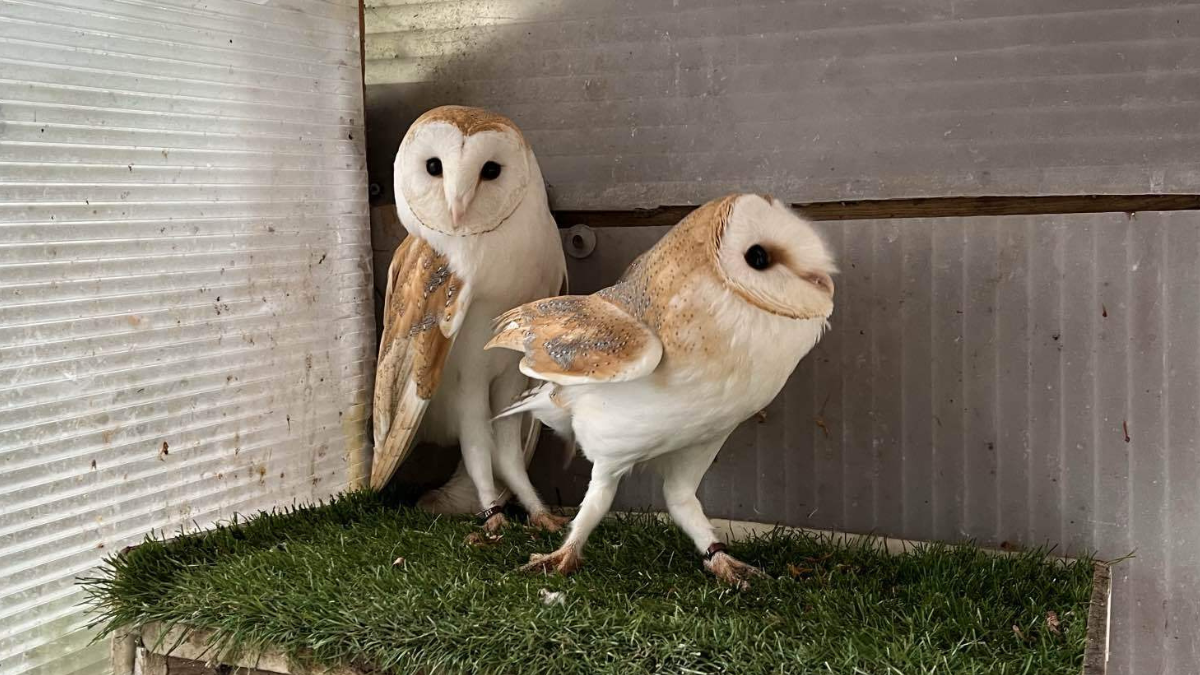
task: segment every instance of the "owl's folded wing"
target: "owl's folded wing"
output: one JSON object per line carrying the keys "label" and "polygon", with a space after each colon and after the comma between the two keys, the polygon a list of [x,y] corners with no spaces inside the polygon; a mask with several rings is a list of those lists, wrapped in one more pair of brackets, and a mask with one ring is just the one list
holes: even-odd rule
{"label": "owl's folded wing", "polygon": [[519,370],[531,377],[563,385],[634,380],[652,373],[662,357],[662,344],[650,329],[621,308],[598,295],[586,296],[563,296],[532,302],[509,311],[496,320],[495,334],[485,349],[501,347],[523,352]]}
{"label": "owl's folded wing", "polygon": [[409,235],[395,252],[389,270],[384,306],[384,329],[377,363],[373,415],[375,448],[371,480],[372,487],[381,488],[390,479],[412,448],[420,422],[440,382],[444,365],[469,303],[464,285],[451,273],[447,260],[420,238]]}

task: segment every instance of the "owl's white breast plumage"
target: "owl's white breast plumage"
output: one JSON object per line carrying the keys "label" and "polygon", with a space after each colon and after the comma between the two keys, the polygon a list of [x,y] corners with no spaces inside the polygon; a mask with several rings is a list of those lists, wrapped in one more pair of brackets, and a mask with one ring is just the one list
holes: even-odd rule
{"label": "owl's white breast plumage", "polygon": [[697,310],[708,317],[703,329],[693,326],[681,331],[680,340],[691,348],[686,356],[669,349],[653,375],[636,381],[563,387],[560,399],[572,410],[572,430],[584,454],[594,461],[599,454],[621,462],[621,473],[641,462],[694,444],[733,427],[768,405],[781,389],[799,361],[816,343],[825,329],[825,318],[797,320],[771,315],[736,301],[727,290],[704,283],[695,294],[708,300]]}

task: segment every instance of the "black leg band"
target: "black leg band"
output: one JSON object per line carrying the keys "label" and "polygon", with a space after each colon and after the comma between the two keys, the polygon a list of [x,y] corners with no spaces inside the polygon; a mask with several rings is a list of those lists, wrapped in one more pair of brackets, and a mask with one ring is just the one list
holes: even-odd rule
{"label": "black leg band", "polygon": [[718,553],[725,552],[727,547],[724,543],[716,542],[710,545],[704,555],[705,560],[710,560]]}
{"label": "black leg band", "polygon": [[477,516],[481,522],[486,524],[493,516],[502,512],[502,506],[493,506],[477,514]]}

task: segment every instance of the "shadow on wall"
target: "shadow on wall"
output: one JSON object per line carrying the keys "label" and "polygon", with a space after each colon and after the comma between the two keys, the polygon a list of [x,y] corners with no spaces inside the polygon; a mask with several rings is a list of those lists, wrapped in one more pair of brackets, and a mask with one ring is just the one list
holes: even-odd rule
{"label": "shadow on wall", "polygon": [[[374,186],[372,204],[395,203],[391,168],[401,140],[412,122],[427,110],[443,105],[478,105],[506,115],[512,112],[488,102],[498,84],[491,78],[518,56],[536,51],[532,47],[543,37],[526,30],[523,24],[540,13],[537,3],[504,3],[502,10],[488,3],[463,5],[459,3],[422,4],[419,11],[389,6],[372,7],[369,1],[364,14],[366,38],[365,107],[369,178]],[[575,83],[563,82],[565,88]],[[514,119],[520,127],[518,115]]]}
{"label": "shadow on wall", "polygon": [[400,143],[412,122],[429,109],[443,105],[460,103],[460,99],[448,87],[429,82],[399,85],[380,85],[368,86],[366,90],[366,120],[368,171],[371,188],[371,206],[392,205],[396,202],[393,183],[393,163]]}

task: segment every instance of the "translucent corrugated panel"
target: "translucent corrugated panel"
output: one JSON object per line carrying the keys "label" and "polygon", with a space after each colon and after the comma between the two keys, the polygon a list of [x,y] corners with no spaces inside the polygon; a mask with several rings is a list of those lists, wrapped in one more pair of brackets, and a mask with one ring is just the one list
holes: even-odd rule
{"label": "translucent corrugated panel", "polygon": [[358,3],[353,0],[287,0],[265,3],[236,0],[0,0],[0,674],[79,675],[108,672],[108,646],[90,645],[75,578],[88,574],[102,557],[157,531],[197,527],[240,513],[327,496],[346,487],[363,473],[374,345],[369,233],[367,224]]}

